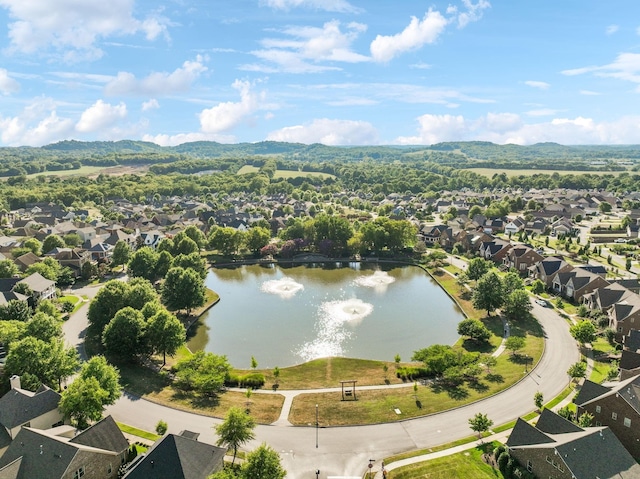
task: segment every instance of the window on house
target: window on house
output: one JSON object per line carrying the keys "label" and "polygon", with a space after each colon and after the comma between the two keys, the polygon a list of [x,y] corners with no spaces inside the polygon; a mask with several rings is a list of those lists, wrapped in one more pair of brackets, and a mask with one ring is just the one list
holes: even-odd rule
{"label": "window on house", "polygon": [[78,479],[83,477],[85,474],[85,472],[84,467],[80,467],[79,469],[74,472],[74,479]]}
{"label": "window on house", "polygon": [[631,427],[631,420],[632,419],[624,417],[624,426],[629,427]]}
{"label": "window on house", "polygon": [[527,470],[530,472],[532,472],[533,466],[532,467],[532,463],[529,459],[527,462]]}
{"label": "window on house", "polygon": [[550,463],[552,462],[550,457],[548,456],[546,456],[546,462]]}
{"label": "window on house", "polygon": [[596,426],[601,426],[602,425],[600,421],[596,421]]}
{"label": "window on house", "polygon": [[596,413],[600,413],[601,411],[601,406],[597,405],[595,409]]}
{"label": "window on house", "polygon": [[613,412],[611,417],[612,417],[613,420],[617,420],[617,413],[615,412]]}

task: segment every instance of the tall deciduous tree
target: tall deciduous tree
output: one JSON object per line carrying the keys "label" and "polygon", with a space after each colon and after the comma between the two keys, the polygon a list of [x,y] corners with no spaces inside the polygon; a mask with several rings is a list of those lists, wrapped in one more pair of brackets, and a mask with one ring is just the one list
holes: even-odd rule
{"label": "tall deciduous tree", "polygon": [[111,260],[112,265],[115,267],[122,265],[124,271],[124,266],[128,263],[131,253],[131,249],[126,242],[122,240],[118,240],[115,244]]}
{"label": "tall deciduous tree", "polygon": [[573,337],[581,344],[590,343],[595,340],[596,334],[596,328],[592,321],[586,319],[578,322],[570,327],[570,332]]}
{"label": "tall deciduous tree", "polygon": [[19,274],[20,271],[17,265],[13,261],[9,259],[0,260],[0,278],[11,278]]}
{"label": "tall deciduous tree", "polygon": [[255,450],[248,454],[245,462],[241,468],[241,479],[282,479],[286,476],[286,472],[281,464],[279,454],[273,449],[264,443]]}
{"label": "tall deciduous tree", "polygon": [[204,280],[207,275],[207,267],[206,260],[198,253],[193,253],[188,255],[180,254],[174,257],[170,267],[180,267],[185,269],[190,268],[197,272]]}
{"label": "tall deciduous tree", "polygon": [[[219,437],[216,445],[233,449],[233,456],[232,465],[235,461],[238,448],[255,437],[253,430],[256,424],[252,417],[246,413],[241,409],[237,407],[231,407],[228,411],[223,422],[216,427],[215,430]],[[260,473],[259,475],[253,477],[261,477]]]}
{"label": "tall deciduous tree", "polygon": [[63,393],[59,404],[59,408],[65,417],[70,418],[75,425],[80,429],[85,429],[89,426],[89,421],[97,421],[101,419],[104,407],[104,402],[107,396],[107,392],[101,388],[97,379],[93,377],[87,378],[77,378]]}
{"label": "tall deciduous tree", "polygon": [[175,367],[176,371],[176,379],[175,383],[178,388],[186,390],[193,390],[205,395],[211,396],[220,392],[223,388],[225,379],[231,368],[226,356],[221,356],[202,351],[198,351],[191,356],[178,362]]}
{"label": "tall deciduous tree", "polygon": [[107,352],[125,359],[131,360],[138,354],[144,352],[144,345],[143,343],[145,323],[141,312],[130,307],[125,307],[117,312],[114,317],[105,328],[102,335],[102,342]]}
{"label": "tall deciduous tree", "polygon": [[478,280],[487,273],[488,273],[492,266],[490,262],[481,257],[477,257],[470,260],[466,271],[467,277],[471,280],[477,281]]}
{"label": "tall deciduous tree", "polygon": [[472,293],[472,301],[474,308],[484,310],[486,310],[489,316],[493,311],[502,306],[504,299],[502,288],[502,282],[496,271],[490,271],[479,279]]}
{"label": "tall deciduous tree", "polygon": [[271,238],[270,231],[266,228],[258,226],[249,229],[245,239],[247,248],[257,254],[262,247],[266,246],[269,242]]}
{"label": "tall deciduous tree", "polygon": [[469,318],[462,321],[458,324],[457,333],[462,336],[467,336],[472,339],[476,341],[482,341],[480,342],[488,341],[491,336],[491,332],[480,321],[476,319]]}
{"label": "tall deciduous tree", "polygon": [[158,255],[151,247],[143,246],[135,251],[130,257],[128,264],[128,274],[132,277],[141,277],[153,282],[156,278],[155,274]]}
{"label": "tall deciduous tree", "polygon": [[522,289],[517,289],[504,297],[504,303],[501,310],[511,319],[521,318],[527,315],[532,308],[532,305],[528,293]]}
{"label": "tall deciduous tree", "polygon": [[87,316],[92,329],[98,333],[101,334],[105,326],[108,324],[118,311],[126,305],[126,298],[128,289],[128,285],[121,281],[113,280],[106,283],[98,292],[90,304]]}
{"label": "tall deciduous tree", "polygon": [[506,349],[510,350],[514,357],[518,352],[518,351],[524,348],[526,341],[524,337],[520,336],[510,336],[505,340],[505,345]]}
{"label": "tall deciduous tree", "polygon": [[51,251],[56,248],[60,248],[65,247],[64,241],[60,236],[53,234],[46,236],[42,244],[42,250],[45,254]]}
{"label": "tall deciduous tree", "polygon": [[49,342],[62,336],[62,328],[60,320],[42,312],[37,312],[26,324],[25,334],[29,336],[34,337],[43,341]]}
{"label": "tall deciduous tree", "polygon": [[175,310],[186,309],[187,315],[189,315],[192,308],[201,306],[205,303],[206,299],[204,282],[201,276],[195,271],[189,268],[185,269],[181,268],[171,268],[166,275],[161,294],[163,304],[165,304],[169,310]]}
{"label": "tall deciduous tree", "polygon": [[146,328],[146,342],[152,352],[162,354],[163,356],[163,367],[166,363],[166,354],[173,356],[181,345],[184,344],[186,337],[186,331],[182,323],[172,314],[166,310],[162,309],[148,320]]}
{"label": "tall deciduous tree", "polygon": [[482,433],[487,432],[493,424],[493,420],[489,419],[487,415],[481,413],[477,413],[474,417],[469,419],[468,421],[471,429],[478,434],[479,437],[482,437]]}
{"label": "tall deciduous tree", "polygon": [[80,372],[79,377],[83,379],[96,378],[100,388],[107,393],[101,396],[103,400],[103,405],[111,405],[120,397],[122,389],[120,383],[120,374],[117,368],[109,364],[104,356],[94,356],[83,364]]}

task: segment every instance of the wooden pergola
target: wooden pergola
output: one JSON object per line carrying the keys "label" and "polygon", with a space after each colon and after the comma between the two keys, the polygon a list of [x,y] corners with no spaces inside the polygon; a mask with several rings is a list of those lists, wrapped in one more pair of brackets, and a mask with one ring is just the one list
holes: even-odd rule
{"label": "wooden pergola", "polygon": [[340,381],[341,385],[342,393],[342,401],[349,400],[357,400],[356,391],[356,384],[357,380],[343,380],[345,381]]}

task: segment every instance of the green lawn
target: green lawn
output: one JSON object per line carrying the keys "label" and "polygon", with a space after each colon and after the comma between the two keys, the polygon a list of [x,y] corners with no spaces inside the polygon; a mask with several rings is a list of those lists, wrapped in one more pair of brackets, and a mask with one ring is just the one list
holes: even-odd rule
{"label": "green lawn", "polygon": [[491,442],[460,453],[406,466],[389,472],[388,479],[414,479],[418,478],[439,479],[452,479],[456,478],[467,479],[471,478],[476,479],[502,479],[503,476],[498,469],[491,466],[484,462],[482,458],[484,453],[491,453],[492,450],[499,445],[497,442]]}
{"label": "green lawn", "polygon": [[138,437],[152,441],[155,441],[161,437],[154,433],[146,431],[121,423],[117,422],[119,429],[124,433],[130,434]]}

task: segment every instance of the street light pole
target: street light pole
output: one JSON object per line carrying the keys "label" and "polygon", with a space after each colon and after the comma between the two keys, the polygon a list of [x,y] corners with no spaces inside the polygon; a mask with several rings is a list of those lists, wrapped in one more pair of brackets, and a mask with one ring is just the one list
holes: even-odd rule
{"label": "street light pole", "polygon": [[[318,404],[316,404],[316,444],[316,448],[318,448],[318,433],[319,423],[318,408]],[[319,470],[317,473],[319,474]]]}
{"label": "street light pole", "polygon": [[315,471],[316,477],[316,479],[319,479],[320,470],[319,469]]}

